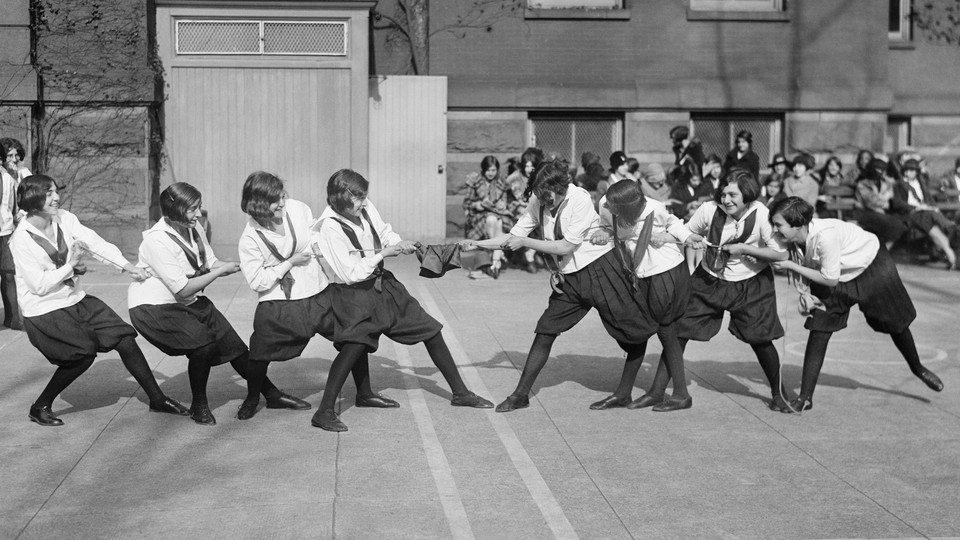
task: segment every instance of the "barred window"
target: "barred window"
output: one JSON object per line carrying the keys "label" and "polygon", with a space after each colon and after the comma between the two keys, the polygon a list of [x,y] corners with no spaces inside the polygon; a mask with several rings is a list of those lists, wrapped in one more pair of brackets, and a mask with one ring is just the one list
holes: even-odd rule
{"label": "barred window", "polygon": [[177,20],[176,25],[176,44],[177,54],[184,55],[213,54],[236,55],[292,55],[347,56],[347,23],[343,21],[271,21],[249,20]]}
{"label": "barred window", "polygon": [[722,158],[734,147],[736,134],[742,130],[749,131],[752,135],[752,150],[758,155],[762,169],[766,168],[773,155],[782,151],[782,120],[779,116],[757,115],[692,115],[693,136],[699,138],[703,146],[705,156],[714,153]]}
{"label": "barred window", "polygon": [[623,6],[623,0],[527,0],[527,9],[621,9]]}
{"label": "barred window", "polygon": [[554,154],[573,163],[578,163],[583,152],[592,152],[604,158],[610,155],[613,151],[622,149],[622,118],[611,116],[576,116],[553,113],[548,115],[532,115],[530,119],[531,145],[542,149],[546,155]]}
{"label": "barred window", "polygon": [[697,11],[782,11],[783,4],[782,0],[690,0],[690,9]]}

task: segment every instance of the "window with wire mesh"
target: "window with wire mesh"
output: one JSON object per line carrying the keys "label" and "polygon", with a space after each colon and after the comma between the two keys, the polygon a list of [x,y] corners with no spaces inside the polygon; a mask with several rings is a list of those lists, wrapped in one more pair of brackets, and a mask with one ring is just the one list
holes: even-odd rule
{"label": "window with wire mesh", "polygon": [[558,117],[535,117],[531,119],[532,129],[532,144],[543,150],[546,155],[554,154],[575,164],[579,163],[580,157],[584,152],[592,152],[604,158],[622,147],[622,122],[616,118],[580,118]]}
{"label": "window with wire mesh", "polygon": [[766,168],[773,155],[781,151],[781,120],[777,117],[753,117],[693,116],[693,136],[700,139],[705,155],[715,153],[722,158],[734,147],[736,134],[744,129],[752,134],[752,149],[758,155],[762,169]]}
{"label": "window with wire mesh", "polygon": [[212,20],[208,21],[177,21],[177,54],[229,54],[252,55],[308,55],[345,56],[347,52],[347,23],[342,21],[237,21]]}

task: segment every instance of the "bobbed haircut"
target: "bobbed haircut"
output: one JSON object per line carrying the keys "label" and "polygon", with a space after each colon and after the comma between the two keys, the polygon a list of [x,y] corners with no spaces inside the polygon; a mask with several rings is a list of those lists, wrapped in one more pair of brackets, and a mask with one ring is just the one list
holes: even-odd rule
{"label": "bobbed haircut", "polygon": [[5,161],[6,156],[10,151],[15,149],[20,160],[24,160],[26,156],[25,148],[19,140],[11,138],[0,138],[0,153],[2,153],[2,157]]}
{"label": "bobbed haircut", "polygon": [[46,175],[34,175],[23,179],[17,189],[18,206],[28,214],[32,214],[42,210],[46,202],[47,192],[53,187],[57,187],[56,181],[52,178]]}
{"label": "bobbed haircut", "polygon": [[366,197],[369,191],[369,181],[365,179],[362,175],[350,169],[341,169],[333,174],[328,181],[327,188],[327,204],[337,212],[342,214],[353,205],[352,197]]}
{"label": "bobbed haircut", "polygon": [[769,220],[773,224],[773,217],[779,213],[783,218],[791,227],[801,227],[810,223],[814,214],[814,207],[803,199],[795,196],[791,196],[783,199],[774,204],[769,213]]}
{"label": "bobbed haircut", "polygon": [[174,222],[181,223],[186,222],[186,212],[200,204],[202,196],[199,190],[190,184],[183,182],[177,182],[169,186],[161,192],[160,199],[160,206],[162,215],[169,220]]}
{"label": "bobbed haircut", "polygon": [[534,170],[532,176],[534,175],[544,161],[544,154],[541,149],[534,147],[528,147],[521,155],[519,165],[519,170],[521,171],[521,175],[524,175],[525,166],[527,162],[532,163]]}
{"label": "bobbed haircut", "polygon": [[497,176],[499,176],[499,171],[501,166],[499,160],[495,156],[491,155],[486,155],[482,160],[480,166],[481,171],[481,175],[485,175],[487,170],[492,167],[496,167],[497,171]]}
{"label": "bobbed haircut", "polygon": [[729,184],[736,184],[742,194],[744,203],[747,204],[757,200],[760,194],[761,190],[758,182],[751,172],[742,169],[734,168],[721,177],[714,195],[714,201],[720,205],[723,191]]}
{"label": "bobbed haircut", "polygon": [[705,160],[705,164],[715,163],[718,164],[722,164],[722,160],[719,155],[718,155],[714,153],[710,153]]}
{"label": "bobbed haircut", "polygon": [[559,196],[565,195],[571,182],[569,170],[569,165],[565,160],[559,159],[555,159],[549,161],[543,162],[540,167],[536,170],[530,183],[528,189],[531,193],[535,191],[549,191],[554,193]]}
{"label": "bobbed haircut", "polygon": [[613,215],[618,216],[624,223],[635,224],[639,220],[646,203],[646,199],[640,188],[639,182],[626,179],[617,182],[610,186],[605,194],[607,207]]}
{"label": "bobbed haircut", "polygon": [[273,212],[270,211],[270,205],[279,201],[284,192],[284,186],[282,180],[274,174],[262,171],[257,171],[248,176],[243,186],[241,200],[241,210],[255,219],[268,219],[273,217]]}
{"label": "bobbed haircut", "polygon": [[747,130],[740,130],[736,135],[735,139],[744,139],[752,148],[752,133]]}

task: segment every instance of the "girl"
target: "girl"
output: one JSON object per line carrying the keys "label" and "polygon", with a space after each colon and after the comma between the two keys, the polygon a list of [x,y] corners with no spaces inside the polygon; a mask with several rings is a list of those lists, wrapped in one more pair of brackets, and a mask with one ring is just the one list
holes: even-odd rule
{"label": "girl", "polygon": [[[465,228],[467,238],[477,240],[499,236],[503,234],[505,228],[512,227],[514,223],[513,208],[517,205],[512,193],[500,176],[500,164],[495,156],[487,155],[480,163],[481,174],[467,179],[467,192],[463,204],[467,219]],[[498,278],[501,273],[503,250],[494,250],[488,272],[492,278]],[[475,278],[479,277],[473,270],[470,277]]]}
{"label": "girl", "polygon": [[812,205],[816,204],[820,191],[820,185],[817,179],[813,176],[812,171],[815,165],[815,160],[813,156],[809,154],[803,153],[794,158],[792,170],[792,175],[784,179],[783,192],[786,196],[797,196],[802,198]]}
{"label": "girl", "polygon": [[[200,222],[201,193],[192,185],[180,182],[170,185],[160,195],[162,218],[150,229],[144,232],[139,251],[140,266],[149,267],[153,275],[142,282],[132,284],[127,292],[131,323],[146,339],[164,353],[171,356],[185,355],[188,359],[188,373],[193,399],[189,414],[197,424],[213,426],[216,421],[208,405],[206,389],[211,367],[229,362],[240,376],[247,379],[248,349],[224,316],[201,292],[218,278],[240,271],[237,263],[218,260],[207,242]],[[264,375],[262,392],[267,399],[267,408],[309,409],[309,403],[282,393]]]}
{"label": "girl", "polygon": [[[543,150],[530,146],[521,155],[518,169],[509,175],[506,182],[510,189],[516,202],[513,211],[514,222],[522,217],[526,210],[530,193],[529,188],[533,172],[539,168],[544,158]],[[535,259],[536,251],[524,250],[523,255],[527,272],[536,274],[538,269]],[[597,185],[597,192],[602,195],[607,186],[606,181]]]}
{"label": "girl", "polygon": [[82,253],[87,250],[128,273],[136,282],[148,278],[146,270],[133,266],[122,255],[118,248],[81,224],[74,214],[59,208],[59,194],[54,180],[44,174],[25,178],[18,188],[19,206],[27,215],[14,232],[10,244],[16,266],[17,290],[29,341],[58,369],[29,411],[29,420],[44,426],[60,426],[64,422],[54,415],[51,408],[55,398],[92,365],[97,353],[117,350],[125,367],[148,395],[150,411],[186,415],[187,409],[161,391],[135,339],[138,333],[98,298],[85,294],[77,278],[87,270],[81,262]]}
{"label": "girl", "polygon": [[920,179],[920,163],[914,159],[907,159],[903,167],[902,178],[894,187],[894,197],[891,202],[891,208],[900,215],[905,223],[913,229],[923,233],[930,238],[933,242],[945,255],[948,263],[947,270],[958,270],[956,255],[950,244],[950,238],[953,234],[957,226],[942,214],[937,207],[933,205],[933,197],[927,187]]}
{"label": "girl", "polygon": [[876,236],[851,223],[835,219],[817,219],[813,217],[814,209],[809,203],[796,197],[791,197],[777,203],[771,211],[770,221],[777,236],[797,251],[799,261],[773,262],[776,268],[793,271],[810,282],[810,292],[822,302],[822,308],[813,309],[804,326],[810,331],[805,351],[800,394],[792,404],[797,411],[812,409],[812,398],[832,333],[845,329],[851,308],[858,304],[870,327],[876,332],[889,334],[913,373],[934,391],[941,392],[944,385],[935,374],[921,364],[914,340],[909,328],[917,313],[891,258]]}
{"label": "girl", "polygon": [[10,138],[1,138],[0,143],[0,153],[3,157],[3,165],[0,169],[0,296],[4,312],[3,325],[14,330],[23,330],[22,319],[18,305],[14,263],[9,245],[10,240],[18,218],[17,190],[22,179],[31,175],[30,171],[19,164],[25,157],[25,149],[18,140]]}
{"label": "girl", "polygon": [[[678,335],[683,350],[689,340],[708,341],[720,331],[724,312],[730,312],[729,330],[735,337],[751,346],[771,387],[770,409],[786,413],[790,411],[779,376],[779,355],[772,341],[785,335],[778,317],[772,270],[764,260],[784,260],[788,255],[774,238],[768,219],[768,209],[758,201],[760,187],[751,173],[741,169],[734,169],[722,178],[715,200],[702,205],[678,237],[697,248],[707,249],[701,263],[692,276],[691,298],[679,323]],[[632,404],[636,408],[655,405],[663,401],[669,375],[662,361],[650,391]]]}
{"label": "girl", "polygon": [[[615,252],[631,281],[633,294],[640,305],[647,305],[654,324],[651,328],[659,337],[669,373],[674,382],[674,395],[653,408],[658,412],[685,409],[692,407],[692,399],[687,392],[682,355],[675,322],[682,317],[689,298],[690,274],[685,263],[684,255],[668,231],[676,231],[681,235],[684,228],[681,220],[668,212],[662,203],[646,198],[636,182],[621,181],[610,187],[601,203],[601,222],[612,229]],[[625,403],[630,408],[632,390],[643,358],[642,353],[639,358],[626,362],[620,383],[614,394],[592,405],[591,409],[604,409]],[[593,233],[591,242],[598,245],[606,244],[611,237],[604,229]]]}
{"label": "girl", "polygon": [[342,285],[335,288],[334,311],[338,329],[334,341],[339,352],[331,367],[319,408],[311,421],[314,426],[329,431],[344,431],[348,429],[335,411],[336,401],[348,373],[365,354],[377,350],[380,336],[384,335],[397,342],[409,345],[423,342],[432,360],[450,386],[453,394],[451,405],[490,409],[492,403],[468,390],[461,377],[441,333],[442,325],[428,314],[383,264],[384,258],[415,252],[416,244],[404,240],[382,219],[374,206],[367,198],[370,183],[355,171],[344,169],[332,174],[327,187],[327,207],[321,215],[319,249]]}
{"label": "girl", "polygon": [[[855,217],[858,224],[867,231],[876,235],[880,241],[884,243],[887,250],[909,230],[903,220],[892,212],[892,203],[895,197],[894,190],[896,179],[887,173],[888,165],[882,160],[875,158],[869,162],[864,171],[864,176],[857,182],[855,194],[856,208]],[[895,168],[891,167],[891,174],[896,174]]]}
{"label": "girl", "polygon": [[735,138],[735,146],[726,155],[723,165],[723,172],[727,173],[736,168],[742,169],[751,173],[754,179],[759,179],[759,157],[752,149],[752,133],[746,130],[739,131]]}
{"label": "girl", "polygon": [[[640,306],[623,271],[622,267],[610,245],[595,245],[588,241],[590,233],[600,228],[600,220],[587,191],[572,185],[566,163],[560,160],[545,163],[535,175],[528,210],[508,235],[467,245],[487,249],[532,249],[542,253],[552,271],[551,284],[553,290],[547,308],[537,323],[536,334],[516,389],[496,408],[497,412],[508,412],[529,406],[529,395],[536,378],[548,359],[552,345],[558,335],[572,328],[593,308],[597,309],[606,330],[627,354],[627,363],[632,366],[642,362],[646,340],[657,331],[658,325]],[[629,388],[624,395],[618,395],[617,399],[594,403],[599,408],[622,407],[630,403]],[[543,239],[533,239],[528,237],[539,225],[545,233]]]}
{"label": "girl", "polygon": [[[310,207],[299,201],[288,198],[282,182],[276,175],[260,171],[249,175],[242,190],[241,210],[250,216],[239,242],[240,267],[249,285],[259,296],[250,343],[250,363],[248,373],[248,396],[240,407],[237,416],[242,421],[256,415],[261,390],[269,363],[299,357],[313,336],[319,334],[333,342],[335,323],[332,310],[332,293],[318,259],[311,250],[318,238],[311,228],[315,221]],[[357,387],[356,406],[361,407],[399,408],[396,401],[373,392],[370,386],[368,360],[365,356],[354,365],[353,374]]]}

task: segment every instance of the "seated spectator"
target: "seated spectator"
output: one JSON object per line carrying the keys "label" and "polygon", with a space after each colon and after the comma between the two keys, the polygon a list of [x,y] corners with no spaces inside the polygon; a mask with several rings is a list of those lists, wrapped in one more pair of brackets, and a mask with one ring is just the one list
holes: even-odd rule
{"label": "seated spectator", "polygon": [[864,176],[857,182],[855,194],[856,203],[855,208],[855,219],[862,228],[876,235],[889,251],[893,244],[907,232],[907,227],[897,215],[890,213],[891,201],[894,196],[893,188],[896,180],[886,173],[888,163],[878,158],[873,158],[864,170]]}
{"label": "seated spectator", "polygon": [[[776,153],[768,166],[772,169],[771,175],[776,174],[780,176],[781,182],[788,174],[788,168],[791,164],[782,153]],[[763,183],[766,184],[766,178]]]}
{"label": "seated spectator", "polygon": [[948,235],[953,235],[956,225],[945,217],[932,203],[932,197],[924,184],[920,181],[919,176],[921,169],[918,161],[912,158],[905,161],[903,168],[903,177],[894,185],[894,196],[891,202],[891,209],[901,215],[910,227],[927,235],[933,242],[945,255],[948,263],[948,269],[953,270],[958,269],[956,255],[951,247]]}
{"label": "seated spectator", "polygon": [[645,197],[653,199],[661,202],[668,206],[674,202],[670,199],[671,188],[666,182],[666,174],[662,166],[658,163],[649,163],[641,177],[640,184],[641,190]]}
{"label": "seated spectator", "polygon": [[[515,223],[514,209],[518,201],[500,174],[500,164],[495,156],[487,155],[481,162],[479,174],[475,173],[468,175],[466,182],[466,193],[463,204],[466,217],[465,230],[466,239],[481,240],[497,237],[510,230]],[[468,278],[477,279],[485,274],[498,279],[502,268],[503,250],[493,250],[491,264],[482,270],[478,268],[469,271]]]}
{"label": "seated spectator", "polygon": [[711,200],[713,191],[708,184],[703,181],[699,167],[691,161],[678,168],[680,172],[676,174],[676,181],[673,186],[670,197],[676,202],[669,207],[670,211],[686,222],[703,202]]}
{"label": "seated spectator", "polygon": [[786,178],[784,182],[783,191],[787,196],[796,196],[804,200],[812,206],[816,206],[820,190],[820,184],[811,173],[815,165],[815,160],[811,154],[802,153],[794,158],[792,170],[793,174]]}
{"label": "seated spectator", "polygon": [[857,159],[854,166],[848,171],[846,176],[849,183],[856,189],[856,185],[859,180],[866,177],[867,175],[866,171],[870,162],[874,159],[874,155],[870,150],[863,149],[858,152]]}
{"label": "seated spectator", "polygon": [[751,173],[755,181],[760,182],[759,171],[760,166],[759,157],[752,149],[752,133],[746,130],[742,130],[736,135],[734,148],[728,152],[723,163],[723,171],[726,172],[736,168],[745,170]]}
{"label": "seated spectator", "polygon": [[602,168],[601,160],[600,156],[592,152],[584,152],[581,156],[581,172],[575,176],[574,184],[583,187],[583,183],[587,174],[587,167],[592,163],[601,164],[601,170]]}
{"label": "seated spectator", "polygon": [[836,156],[830,156],[827,160],[824,166],[820,171],[821,194],[830,195],[841,197],[853,197],[855,189],[855,181],[852,181],[842,173],[842,161]]}
{"label": "seated spectator", "polygon": [[710,154],[706,159],[706,161],[703,167],[703,176],[705,185],[709,186],[711,198],[718,187],[718,185],[723,173],[721,158],[716,154]]}
{"label": "seated spectator", "polygon": [[634,182],[639,181],[640,177],[640,164],[637,159],[632,157],[628,157],[627,160],[627,174],[626,172],[627,179],[634,181]]}
{"label": "seated spectator", "polygon": [[960,203],[960,158],[956,158],[954,166],[954,169],[944,175],[937,181],[933,182],[928,186],[934,197],[938,202],[947,203]]}
{"label": "seated spectator", "polygon": [[772,208],[777,202],[786,198],[787,197],[783,190],[784,178],[775,172],[767,177],[766,182],[764,186],[766,194],[765,204],[768,208]]}
{"label": "seated spectator", "polygon": [[627,157],[622,151],[616,151],[611,154],[609,159],[610,165],[609,173],[610,171],[609,185],[621,180],[627,179],[628,166]]}

